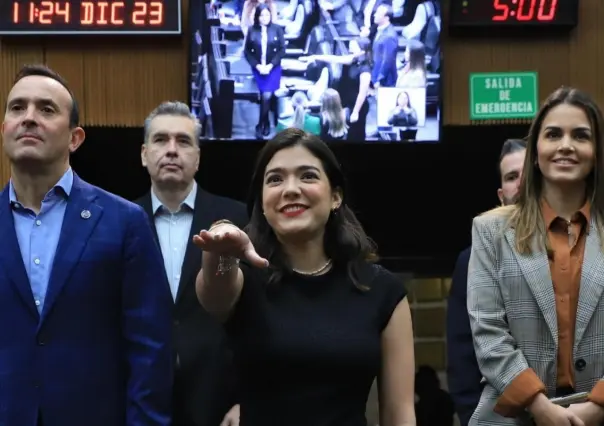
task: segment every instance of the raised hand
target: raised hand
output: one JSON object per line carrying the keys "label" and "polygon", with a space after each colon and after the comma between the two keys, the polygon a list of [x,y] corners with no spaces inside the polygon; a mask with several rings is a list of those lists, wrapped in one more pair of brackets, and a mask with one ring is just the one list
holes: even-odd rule
{"label": "raised hand", "polygon": [[235,257],[240,259],[244,259],[254,266],[262,268],[268,267],[269,261],[258,255],[252,243],[246,233],[233,224],[227,223],[222,223],[211,227],[209,230],[203,230],[197,235],[193,236],[193,243],[204,251],[218,254],[218,255]]}

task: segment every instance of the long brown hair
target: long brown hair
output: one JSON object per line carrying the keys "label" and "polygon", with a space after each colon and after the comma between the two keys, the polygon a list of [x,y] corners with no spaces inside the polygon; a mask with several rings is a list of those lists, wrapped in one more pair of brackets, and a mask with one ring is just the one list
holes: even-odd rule
{"label": "long brown hair", "polygon": [[322,122],[328,124],[328,134],[333,137],[336,138],[342,137],[346,135],[348,131],[348,127],[346,123],[346,114],[342,106],[340,94],[335,89],[329,88],[323,93],[320,110]]}
{"label": "long brown hair", "polygon": [[508,226],[515,228],[516,242],[516,250],[522,254],[530,254],[536,241],[540,250],[546,251],[550,249],[546,236],[546,231],[540,205],[542,193],[543,176],[537,164],[537,145],[543,122],[548,113],[555,107],[562,104],[572,105],[584,111],[589,121],[591,126],[595,155],[594,167],[586,179],[586,196],[591,202],[591,208],[597,222],[597,231],[604,250],[604,232],[601,227],[604,223],[604,158],[602,133],[604,122],[601,110],[589,95],[577,89],[569,87],[562,87],[551,94],[543,104],[532,123],[527,140],[527,148],[523,171],[516,205],[497,208],[488,213],[495,214],[501,214],[509,218]]}
{"label": "long brown hair", "polygon": [[425,60],[426,56],[425,48],[424,44],[417,40],[409,40],[407,47],[409,51],[409,70],[420,70],[424,75],[427,74],[427,69]]}

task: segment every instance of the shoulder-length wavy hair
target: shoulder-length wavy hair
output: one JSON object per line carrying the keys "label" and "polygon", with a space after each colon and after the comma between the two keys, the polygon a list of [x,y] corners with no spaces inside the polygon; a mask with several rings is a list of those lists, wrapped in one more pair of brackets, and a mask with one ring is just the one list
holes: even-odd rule
{"label": "shoulder-length wavy hair", "polygon": [[591,201],[592,211],[598,224],[597,231],[604,250],[604,232],[602,228],[604,221],[604,157],[603,136],[604,122],[601,110],[589,95],[577,89],[569,87],[562,87],[551,94],[543,104],[532,123],[527,138],[527,148],[523,171],[516,205],[497,208],[494,212],[499,211],[509,217],[508,226],[515,228],[516,249],[519,253],[528,254],[532,252],[533,244],[537,242],[539,250],[548,251],[552,250],[547,240],[545,225],[541,211],[540,203],[542,195],[543,179],[542,173],[537,165],[537,145],[543,122],[548,113],[555,107],[562,104],[572,105],[584,111],[590,123],[595,153],[594,167],[586,179],[586,196]]}
{"label": "shoulder-length wavy hair", "polygon": [[333,262],[335,267],[345,266],[349,277],[357,288],[364,290],[368,289],[365,273],[368,263],[377,261],[376,245],[367,235],[347,203],[345,178],[337,159],[331,149],[319,137],[295,128],[289,128],[279,133],[264,146],[258,156],[252,178],[247,207],[251,219],[245,229],[257,252],[270,261],[271,275],[269,283],[278,283],[284,275],[292,272],[291,266],[273,230],[264,215],[262,198],[265,172],[267,166],[276,153],[284,149],[296,146],[304,147],[321,162],[332,189],[342,193],[342,202],[339,208],[331,213],[326,224],[324,236],[324,246],[326,254]]}

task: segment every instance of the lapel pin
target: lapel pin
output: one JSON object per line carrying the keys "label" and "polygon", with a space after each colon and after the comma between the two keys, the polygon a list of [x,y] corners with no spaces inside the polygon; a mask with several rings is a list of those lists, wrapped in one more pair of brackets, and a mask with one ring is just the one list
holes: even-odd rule
{"label": "lapel pin", "polygon": [[88,219],[92,216],[91,215],[90,211],[87,210],[83,210],[81,213],[81,217],[84,219]]}

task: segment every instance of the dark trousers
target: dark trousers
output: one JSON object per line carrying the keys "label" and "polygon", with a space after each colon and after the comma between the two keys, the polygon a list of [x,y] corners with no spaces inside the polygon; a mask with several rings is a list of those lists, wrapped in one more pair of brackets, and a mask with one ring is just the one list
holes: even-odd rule
{"label": "dark trousers", "polygon": [[186,408],[187,390],[185,386],[186,382],[178,368],[175,371],[173,390],[173,417],[172,426],[196,426],[190,414]]}

